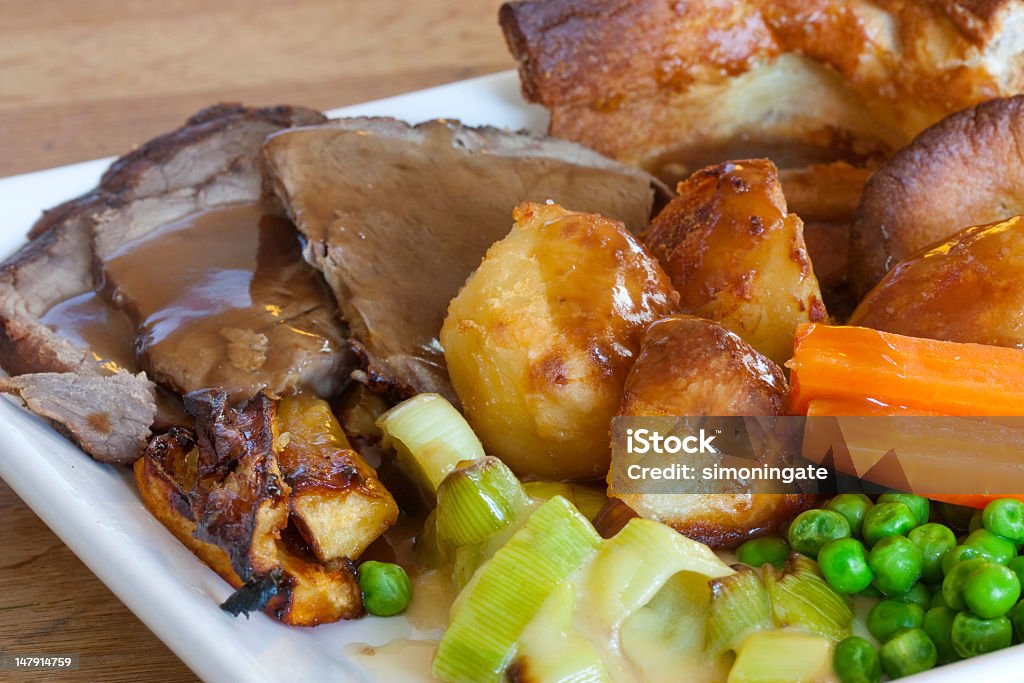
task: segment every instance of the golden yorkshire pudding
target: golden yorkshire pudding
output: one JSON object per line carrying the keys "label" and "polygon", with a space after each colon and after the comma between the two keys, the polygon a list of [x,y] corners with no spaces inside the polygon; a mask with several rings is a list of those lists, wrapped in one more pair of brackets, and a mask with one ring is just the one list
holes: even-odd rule
{"label": "golden yorkshire pudding", "polygon": [[550,134],[577,141],[621,161],[637,165],[670,180],[724,159],[767,156],[784,168],[840,159],[855,161],[886,157],[943,116],[988,99],[1024,90],[1024,52],[1019,48],[1024,30],[1024,1],[1015,0],[707,0],[700,2],[668,2],[664,0],[529,0],[505,3],[499,19],[511,51],[518,62],[524,97],[551,110]]}
{"label": "golden yorkshire pudding", "polygon": [[1015,217],[1003,222],[964,229],[947,240],[931,246],[897,264],[857,307],[848,323],[904,335],[960,342],[1024,348],[1024,237],[1024,217]]}
{"label": "golden yorkshire pudding", "polygon": [[850,251],[850,280],[855,294],[862,298],[897,263],[931,244],[944,240],[962,228],[997,222],[1024,212],[1024,97],[1017,96],[984,103],[957,113],[926,130],[907,147],[896,154],[875,173],[866,185],[851,234]]}

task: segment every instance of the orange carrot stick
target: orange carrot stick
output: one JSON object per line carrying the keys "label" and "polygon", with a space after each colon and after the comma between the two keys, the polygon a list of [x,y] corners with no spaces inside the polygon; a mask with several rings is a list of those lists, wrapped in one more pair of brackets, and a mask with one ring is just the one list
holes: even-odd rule
{"label": "orange carrot stick", "polygon": [[906,409],[906,414],[925,414],[999,416],[1024,416],[1024,351],[1010,348],[939,341],[897,335],[859,327],[804,324],[796,331],[794,356],[786,365],[792,369],[790,407],[795,414],[807,414],[809,403],[817,399],[856,403],[868,401],[884,406]]}

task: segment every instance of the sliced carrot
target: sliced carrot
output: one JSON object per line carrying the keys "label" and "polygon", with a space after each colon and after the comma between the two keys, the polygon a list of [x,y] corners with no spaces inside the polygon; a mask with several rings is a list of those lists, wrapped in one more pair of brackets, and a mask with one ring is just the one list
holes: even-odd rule
{"label": "sliced carrot", "polygon": [[807,414],[810,401],[822,399],[856,404],[866,402],[906,409],[905,414],[1012,416],[1024,415],[1024,351],[1010,348],[940,341],[902,336],[859,327],[804,324],[796,331],[794,356],[786,365],[792,369],[790,407],[795,414]]}

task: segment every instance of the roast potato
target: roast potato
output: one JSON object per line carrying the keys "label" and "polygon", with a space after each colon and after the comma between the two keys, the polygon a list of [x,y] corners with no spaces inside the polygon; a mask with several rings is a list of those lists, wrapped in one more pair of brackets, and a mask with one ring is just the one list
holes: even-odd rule
{"label": "roast potato", "polygon": [[644,241],[663,265],[679,295],[681,310],[720,322],[765,355],[781,365],[792,355],[793,334],[798,324],[828,319],[804,240],[802,220],[788,212],[776,169],[770,160],[746,160],[706,167],[678,185],[679,195],[654,220]]}
{"label": "roast potato", "polygon": [[[779,367],[720,324],[691,316],[671,316],[651,325],[644,338],[640,354],[628,376],[619,415],[628,416],[684,416],[779,415],[783,413],[788,390],[786,379]],[[642,517],[664,523],[689,537],[715,547],[733,546],[752,536],[780,529],[793,515],[814,504],[814,497],[801,495],[743,494],[632,494],[617,493],[616,497]]]}
{"label": "roast potato", "polygon": [[661,267],[621,223],[595,215],[568,211],[557,205],[526,203],[514,210],[516,223],[509,235],[491,247],[482,263],[450,305],[440,336],[451,379],[468,419],[488,452],[503,459],[518,475],[552,480],[603,477],[610,463],[609,425],[619,406],[624,381],[640,347],[641,339],[648,324],[674,311],[678,299]]}
{"label": "roast potato", "polygon": [[1003,222],[964,229],[947,240],[928,247],[898,263],[858,306],[848,323],[904,335],[951,341],[1024,348],[1024,241],[1024,218],[1016,217]]}

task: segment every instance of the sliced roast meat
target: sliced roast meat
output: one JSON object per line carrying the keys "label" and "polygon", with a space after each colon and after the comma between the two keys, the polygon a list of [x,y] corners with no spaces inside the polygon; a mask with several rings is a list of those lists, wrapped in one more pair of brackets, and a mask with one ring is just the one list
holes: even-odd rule
{"label": "sliced roast meat", "polygon": [[[299,236],[288,219],[266,214],[258,202],[209,208],[157,227],[103,255],[98,244],[97,255],[102,257],[105,292],[138,324],[134,353],[151,377],[183,394],[210,386],[225,389],[233,401],[244,401],[265,387],[278,396],[305,390],[327,398],[336,393],[352,368],[346,333],[332,295],[321,274],[303,259]],[[102,216],[97,227],[110,225]],[[123,217],[110,219],[121,225]]]}
{"label": "sliced roast meat", "polygon": [[487,249],[512,229],[512,209],[522,202],[554,200],[567,208],[610,216],[639,232],[648,224],[658,182],[645,173],[618,164],[573,143],[487,128],[470,128],[453,121],[432,121],[413,126],[388,118],[354,118],[280,132],[268,138],[264,151],[270,184],[300,231],[308,238],[307,259],[325,273],[360,349],[366,356],[368,381],[403,394],[434,390],[454,399],[438,336],[449,302],[479,264]]}
{"label": "sliced roast meat", "polygon": [[18,395],[31,411],[49,420],[58,430],[67,435],[97,460],[104,462],[129,463],[135,460],[145,448],[156,413],[155,387],[143,373],[135,374],[121,370],[112,375],[77,373],[29,373],[10,378],[0,378],[0,391]]}
{"label": "sliced roast meat", "polygon": [[[286,219],[264,214],[271,210],[259,204],[261,183],[259,149],[266,135],[283,127],[275,120],[253,119],[242,125],[228,125],[217,134],[184,149],[162,166],[160,177],[149,179],[156,195],[117,204],[97,216],[93,230],[95,255],[105,297],[128,314],[137,327],[135,355],[152,378],[182,394],[211,386],[225,389],[233,401],[245,400],[264,387],[279,395],[306,389],[326,397],[335,394],[351,369],[353,357],[345,341],[346,333],[332,296],[319,273],[304,261],[298,234]],[[321,115],[296,109],[288,124],[320,122]]]}
{"label": "sliced roast meat", "polygon": [[[258,150],[266,135],[286,127],[323,122],[322,114],[310,110],[287,107],[252,109],[236,105],[219,105],[197,113],[182,128],[152,140],[112,164],[95,190],[46,212],[30,233],[31,241],[0,265],[0,364],[9,374],[38,373],[67,373],[65,378],[49,378],[45,388],[63,380],[69,387],[64,395],[72,398],[81,378],[108,377],[122,369],[136,372],[132,341],[111,330],[134,330],[136,322],[95,294],[103,282],[102,257],[97,257],[161,225],[215,207],[258,199],[260,180]],[[165,392],[157,422],[161,427],[179,420],[181,407]],[[162,380],[192,372],[194,359],[182,355],[166,364],[178,368],[165,371]],[[112,434],[133,434],[131,424],[121,425],[116,419],[111,425]],[[334,354],[341,366],[350,355],[339,347]],[[113,458],[126,461],[139,455],[138,451]],[[332,333],[340,339],[344,332],[336,322]],[[111,439],[110,443],[134,443],[129,439]],[[87,451],[91,442],[82,441]],[[110,459],[109,454],[92,453]]]}

